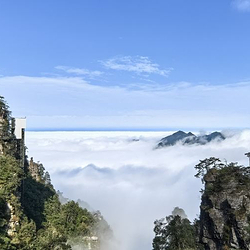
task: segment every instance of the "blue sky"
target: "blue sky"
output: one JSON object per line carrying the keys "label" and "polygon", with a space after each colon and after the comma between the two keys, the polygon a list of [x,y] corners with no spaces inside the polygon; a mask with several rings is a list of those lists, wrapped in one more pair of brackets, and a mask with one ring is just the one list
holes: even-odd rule
{"label": "blue sky", "polygon": [[172,0],[146,1],[110,1],[83,0],[67,1],[63,0],[47,1],[30,1],[0,1],[0,94],[5,96],[15,116],[27,116],[29,129],[82,128],[142,128],[146,129],[165,128],[241,128],[248,127],[250,122],[249,100],[248,95],[250,88],[250,34],[249,30],[250,18],[250,0],[200,1]]}

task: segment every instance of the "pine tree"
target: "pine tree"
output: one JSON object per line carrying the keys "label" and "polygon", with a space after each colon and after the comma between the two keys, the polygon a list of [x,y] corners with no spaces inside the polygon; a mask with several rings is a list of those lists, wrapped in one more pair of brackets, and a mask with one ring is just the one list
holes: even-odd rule
{"label": "pine tree", "polygon": [[174,216],[170,215],[164,219],[156,220],[154,224],[155,224],[154,230],[155,234],[155,238],[153,240],[153,250],[181,250],[196,249],[196,240],[195,229],[194,227],[187,218],[182,218],[178,215]]}

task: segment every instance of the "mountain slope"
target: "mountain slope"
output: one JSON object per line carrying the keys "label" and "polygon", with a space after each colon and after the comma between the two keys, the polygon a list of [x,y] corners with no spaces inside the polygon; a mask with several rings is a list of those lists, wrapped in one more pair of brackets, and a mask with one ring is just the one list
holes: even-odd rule
{"label": "mountain slope", "polygon": [[197,136],[190,132],[186,133],[182,131],[178,131],[169,136],[162,138],[159,142],[157,146],[157,148],[172,146],[178,143],[182,143],[184,145],[191,145],[196,144],[203,145],[210,142],[214,140],[216,140],[220,141],[225,140],[225,136],[222,133],[218,132],[214,132],[210,134],[206,135],[201,135]]}

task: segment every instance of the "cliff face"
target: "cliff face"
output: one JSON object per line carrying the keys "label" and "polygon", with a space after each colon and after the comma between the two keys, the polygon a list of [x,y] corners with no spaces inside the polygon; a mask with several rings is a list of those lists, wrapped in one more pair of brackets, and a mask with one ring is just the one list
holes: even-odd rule
{"label": "cliff face", "polygon": [[201,225],[200,240],[204,244],[205,249],[210,250],[242,249],[246,250],[250,249],[250,228],[249,224],[250,220],[250,185],[249,168],[240,167],[235,164],[230,164],[220,169],[213,168],[209,170],[203,179],[205,183],[205,189],[202,196],[200,220]]}

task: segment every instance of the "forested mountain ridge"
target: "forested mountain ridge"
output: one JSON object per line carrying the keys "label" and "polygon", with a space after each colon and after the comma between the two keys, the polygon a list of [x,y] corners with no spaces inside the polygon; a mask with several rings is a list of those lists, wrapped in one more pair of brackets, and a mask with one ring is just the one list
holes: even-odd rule
{"label": "forested mountain ridge", "polygon": [[220,141],[225,140],[226,137],[221,133],[216,131],[212,133],[205,135],[196,135],[190,132],[186,133],[182,131],[178,131],[170,135],[165,137],[160,140],[157,146],[157,148],[172,146],[178,143],[182,143],[184,145],[191,145],[195,144],[199,145],[203,145],[210,142],[215,140]]}
{"label": "forested mountain ridge", "polygon": [[18,140],[15,136],[15,120],[12,116],[8,106],[3,97],[0,97],[0,250],[8,249],[12,250],[19,249],[27,250],[66,249],[76,249],[78,246],[81,249],[101,249],[108,241],[112,236],[112,232],[109,226],[99,212],[90,212],[86,209],[81,208],[77,202],[69,201],[64,204],[60,204],[59,197],[51,183],[50,176],[41,163],[34,162],[32,157],[29,161],[25,153],[25,146],[22,140]]}

